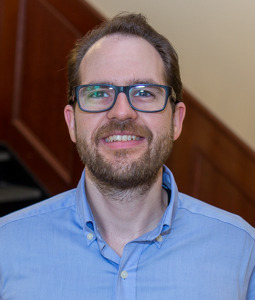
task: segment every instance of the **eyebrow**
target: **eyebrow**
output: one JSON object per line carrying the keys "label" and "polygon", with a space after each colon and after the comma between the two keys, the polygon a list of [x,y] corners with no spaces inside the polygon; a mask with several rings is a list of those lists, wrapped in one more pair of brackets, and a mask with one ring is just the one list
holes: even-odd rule
{"label": "eyebrow", "polygon": [[[137,79],[129,80],[127,84],[127,85],[142,84],[160,84],[160,83],[155,81],[155,80],[147,78],[148,79]],[[98,81],[92,80],[94,81],[90,81],[87,83],[85,84],[96,84],[100,85],[100,84],[117,85],[114,82],[110,81]]]}

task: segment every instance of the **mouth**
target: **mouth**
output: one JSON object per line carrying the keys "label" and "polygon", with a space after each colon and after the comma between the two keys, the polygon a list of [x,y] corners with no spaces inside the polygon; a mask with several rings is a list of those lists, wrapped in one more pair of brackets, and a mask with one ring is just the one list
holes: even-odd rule
{"label": "mouth", "polygon": [[118,134],[119,135],[111,135],[103,139],[107,143],[117,142],[134,141],[138,141],[142,139],[141,137],[133,135],[124,135],[126,134],[122,135]]}
{"label": "mouth", "polygon": [[146,144],[150,145],[153,137],[152,132],[146,126],[142,126],[133,122],[128,120],[124,122],[121,122],[112,120],[109,124],[106,124],[102,126],[96,131],[94,139],[96,141],[96,145],[101,147],[101,145],[106,151],[111,150],[128,149],[138,150],[140,148],[144,148]]}

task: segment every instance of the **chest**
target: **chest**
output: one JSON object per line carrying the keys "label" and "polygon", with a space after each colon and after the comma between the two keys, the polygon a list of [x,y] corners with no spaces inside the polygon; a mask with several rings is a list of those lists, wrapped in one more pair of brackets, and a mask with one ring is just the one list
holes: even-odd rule
{"label": "chest", "polygon": [[53,299],[70,300],[91,299],[95,300],[108,299],[112,300],[175,299],[199,299],[226,300],[245,299],[247,285],[240,276],[241,270],[215,250],[207,255],[197,248],[180,247],[167,242],[160,248],[155,244],[146,243],[130,244],[125,248],[121,259],[117,262],[111,255],[111,249],[106,247],[100,252],[96,242],[88,247],[82,247],[82,245],[73,245],[54,249],[49,246],[45,248],[41,247],[32,253],[28,251],[20,252],[9,262],[5,277],[3,281],[3,300],[38,300]]}

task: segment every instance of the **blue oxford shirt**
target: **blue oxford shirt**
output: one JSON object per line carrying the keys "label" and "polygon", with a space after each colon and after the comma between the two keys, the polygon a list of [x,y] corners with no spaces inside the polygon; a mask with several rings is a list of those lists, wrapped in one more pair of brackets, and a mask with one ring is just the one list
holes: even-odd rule
{"label": "blue oxford shirt", "polygon": [[154,230],[128,243],[124,249],[121,258],[109,247],[100,234],[86,199],[84,183],[85,175],[84,172],[77,188],[4,217],[0,219],[0,300],[76,300],[86,299],[100,300],[104,299],[115,300],[163,300],[167,299],[182,300],[220,300],[255,299],[255,230],[239,217],[216,208],[178,192],[174,179],[170,171],[164,166],[163,185],[171,193],[169,205],[158,225]]}

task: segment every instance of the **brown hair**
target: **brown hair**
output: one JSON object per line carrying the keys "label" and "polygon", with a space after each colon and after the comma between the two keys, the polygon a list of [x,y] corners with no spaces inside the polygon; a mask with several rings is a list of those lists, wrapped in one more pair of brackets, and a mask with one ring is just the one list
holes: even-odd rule
{"label": "brown hair", "polygon": [[145,17],[141,14],[126,13],[122,13],[109,20],[104,21],[103,23],[88,33],[79,40],[78,40],[70,54],[68,62],[68,99],[70,104],[72,101],[72,91],[74,86],[79,85],[80,78],[79,75],[79,67],[84,56],[92,45],[104,36],[115,34],[131,35],[141,37],[150,43],[159,53],[163,61],[165,68],[165,76],[167,84],[173,87],[176,94],[176,101],[182,101],[182,84],[181,80],[177,53],[176,52],[168,40],[149,25]]}

